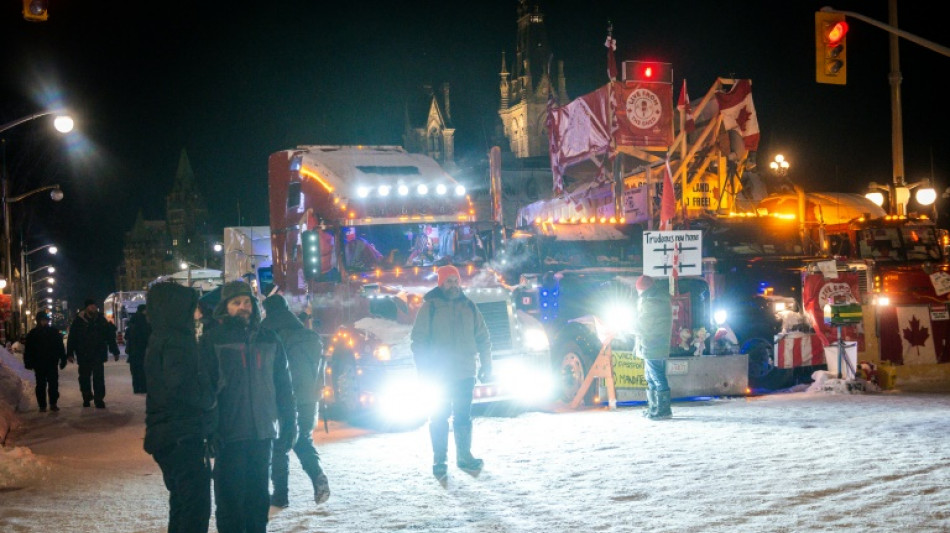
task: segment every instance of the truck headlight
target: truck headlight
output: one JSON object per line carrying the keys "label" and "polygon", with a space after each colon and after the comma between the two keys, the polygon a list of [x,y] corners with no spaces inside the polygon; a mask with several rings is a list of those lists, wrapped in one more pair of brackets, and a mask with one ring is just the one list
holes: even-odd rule
{"label": "truck headlight", "polygon": [[719,309],[714,312],[714,320],[717,326],[720,326],[725,323],[728,317],[727,311],[723,309]]}
{"label": "truck headlight", "polygon": [[538,351],[547,350],[549,347],[549,340],[544,330],[539,328],[529,328],[525,330],[523,339],[526,347],[533,351]]}
{"label": "truck headlight", "polygon": [[603,314],[603,321],[609,330],[614,333],[626,333],[632,331],[636,314],[632,305],[628,304],[615,304],[608,307]]}
{"label": "truck headlight", "polygon": [[385,344],[381,344],[374,350],[374,354],[375,358],[379,361],[389,361],[391,358],[391,350],[389,346]]}

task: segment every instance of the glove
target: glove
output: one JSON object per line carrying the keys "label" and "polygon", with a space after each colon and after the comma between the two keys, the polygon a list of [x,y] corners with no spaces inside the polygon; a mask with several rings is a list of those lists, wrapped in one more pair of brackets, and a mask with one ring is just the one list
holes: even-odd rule
{"label": "glove", "polygon": [[487,383],[493,380],[491,365],[485,365],[483,364],[480,368],[478,372],[478,381],[482,383]]}
{"label": "glove", "polygon": [[288,422],[287,424],[281,423],[280,426],[280,432],[274,444],[274,449],[275,453],[286,454],[290,452],[296,442],[297,436],[297,426],[295,421],[292,423]]}
{"label": "glove", "polygon": [[60,369],[64,369],[65,368],[67,363],[66,360],[61,360],[59,366]]}

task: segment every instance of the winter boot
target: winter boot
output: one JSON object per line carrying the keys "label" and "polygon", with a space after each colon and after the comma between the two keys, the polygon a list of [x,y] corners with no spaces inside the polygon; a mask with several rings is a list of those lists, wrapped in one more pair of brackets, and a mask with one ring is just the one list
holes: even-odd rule
{"label": "winter boot", "polygon": [[663,419],[668,419],[672,417],[671,404],[671,393],[670,389],[665,391],[657,391],[655,392],[657,400],[657,408],[656,413],[649,418],[656,420]]}
{"label": "winter boot", "polygon": [[646,418],[652,418],[656,413],[657,400],[656,395],[656,391],[649,389],[646,390],[647,402],[647,406],[642,413],[642,416]]}
{"label": "winter boot", "polygon": [[456,426],[454,429],[454,436],[456,448],[456,453],[457,465],[460,469],[468,471],[480,471],[484,465],[483,459],[475,458],[471,453],[472,431],[471,425],[467,426]]}
{"label": "winter boot", "polygon": [[289,502],[287,494],[280,494],[276,493],[270,496],[270,505],[274,507],[282,508],[286,508],[289,506]]}
{"label": "winter boot", "polygon": [[316,504],[321,504],[327,501],[330,495],[330,491],[328,483],[328,479],[325,474],[321,473],[313,480],[314,494],[314,500]]}
{"label": "winter boot", "polygon": [[50,411],[54,411],[53,412],[59,411],[59,409],[56,403],[52,403],[50,406]]}
{"label": "winter boot", "polygon": [[433,463],[432,472],[435,477],[439,479],[445,478],[447,474],[447,468],[446,463],[447,459],[448,437],[448,421],[430,421],[429,425],[429,429],[433,452]]}

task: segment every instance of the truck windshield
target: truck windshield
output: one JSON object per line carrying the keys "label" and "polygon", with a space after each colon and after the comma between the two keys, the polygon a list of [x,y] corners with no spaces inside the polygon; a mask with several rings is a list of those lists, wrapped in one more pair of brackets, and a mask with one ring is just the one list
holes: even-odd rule
{"label": "truck windshield", "polygon": [[553,234],[541,235],[534,235],[528,238],[514,239],[509,243],[509,261],[514,265],[519,265],[522,272],[535,272],[553,270],[598,267],[638,267],[642,265],[642,228],[630,225],[582,225],[577,227],[565,226]]}
{"label": "truck windshield", "polygon": [[775,221],[763,218],[751,218],[744,220],[736,220],[714,225],[704,232],[703,242],[706,255],[718,257],[779,256],[803,255],[803,250],[797,224],[792,221],[779,220]]}
{"label": "truck windshield", "polygon": [[857,234],[860,256],[865,259],[873,259],[879,261],[929,261],[938,260],[942,257],[939,242],[934,228],[918,226],[905,226],[901,227],[876,228],[860,230]]}
{"label": "truck windshield", "polygon": [[348,271],[368,271],[378,269],[388,270],[400,267],[427,266],[449,264],[477,264],[486,260],[486,250],[482,240],[473,226],[468,224],[442,223],[418,224],[419,223],[361,226],[344,228],[343,253],[344,263]]}

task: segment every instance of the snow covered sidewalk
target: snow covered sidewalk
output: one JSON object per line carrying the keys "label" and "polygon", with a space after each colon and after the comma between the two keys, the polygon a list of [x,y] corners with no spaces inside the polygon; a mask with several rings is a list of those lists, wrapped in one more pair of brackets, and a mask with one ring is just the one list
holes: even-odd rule
{"label": "snow covered sidewalk", "polygon": [[[894,393],[844,394],[796,392],[755,398],[676,404],[672,421],[652,422],[641,418],[639,408],[524,413],[513,417],[480,417],[475,420],[474,451],[487,461],[484,472],[474,477],[451,467],[445,487],[431,477],[428,433],[424,427],[400,433],[377,433],[333,423],[327,435],[320,427],[315,435],[333,493],[327,504],[314,506],[308,480],[295,459],[291,460],[290,508],[272,512],[270,532],[441,531],[479,532],[658,531],[665,532],[950,531],[950,396]],[[107,409],[81,408],[74,364],[61,374],[60,413],[18,413],[22,422],[0,455],[0,526],[1,532],[164,532],[168,499],[157,466],[142,450],[144,397],[132,395],[128,367],[124,361],[107,363]]]}

